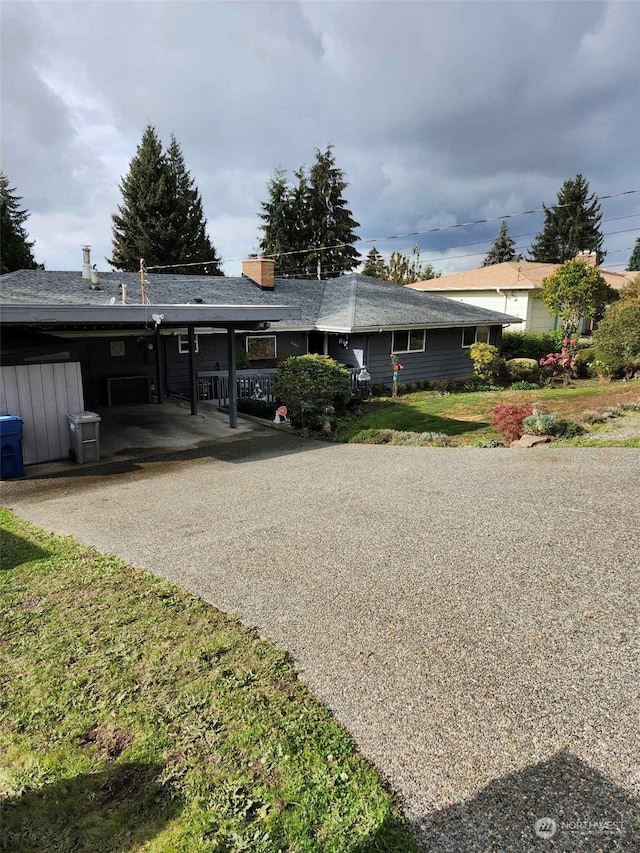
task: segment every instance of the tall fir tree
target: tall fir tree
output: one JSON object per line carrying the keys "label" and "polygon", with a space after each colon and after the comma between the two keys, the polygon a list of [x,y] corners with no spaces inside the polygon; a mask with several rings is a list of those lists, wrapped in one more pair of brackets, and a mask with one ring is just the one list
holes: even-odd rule
{"label": "tall fir tree", "polygon": [[628,271],[640,271],[640,237],[638,237],[631,255],[629,261],[627,268]]}
{"label": "tall fir tree", "polygon": [[375,247],[373,247],[366,256],[366,260],[361,274],[382,279],[385,277],[385,263],[383,257]]}
{"label": "tall fir tree", "polygon": [[482,263],[482,267],[486,267],[492,265],[510,261],[519,260],[520,256],[515,252],[515,240],[509,235],[507,222],[503,220],[501,224],[497,235],[494,239]]}
{"label": "tall fir tree", "polygon": [[175,263],[198,263],[197,267],[176,268],[171,270],[174,274],[193,274],[209,276],[221,275],[220,260],[206,230],[207,221],[204,215],[201,196],[190,173],[186,167],[182,150],[173,133],[166,152],[166,156],[173,183],[173,190],[175,197],[175,213],[173,221],[177,230],[174,252]]}
{"label": "tall fir tree", "polygon": [[[161,142],[154,128],[148,124],[126,175],[120,185],[123,201],[113,218],[113,253],[110,262],[115,268],[126,271],[137,271],[142,257],[147,267],[159,265],[172,265],[173,269],[161,269],[156,272],[176,274],[182,272],[200,275],[220,275],[219,260],[206,233],[206,221],[203,215],[201,198],[185,165],[181,149],[174,136],[167,152],[163,151]],[[192,267],[175,266],[199,261],[212,261],[207,265]]]}
{"label": "tall fir tree", "polygon": [[359,254],[353,245],[357,240],[354,230],[359,225],[353,218],[343,194],[347,186],[343,171],[336,167],[331,145],[325,152],[317,151],[316,160],[308,174],[303,166],[294,173],[294,182],[290,183],[283,169],[277,169],[267,185],[268,201],[262,202],[260,251],[276,260],[276,274],[293,277],[306,278],[314,277],[333,278],[356,267]]}
{"label": "tall fir tree", "polygon": [[537,235],[530,249],[530,260],[543,263],[563,263],[576,257],[579,252],[586,250],[596,253],[599,265],[604,258],[601,224],[602,213],[598,200],[594,193],[589,194],[589,183],[580,173],[575,178],[565,181],[558,193],[556,204],[545,209],[545,219],[542,231]]}
{"label": "tall fir tree", "polygon": [[360,255],[353,245],[358,239],[354,231],[360,224],[354,220],[343,194],[348,185],[344,178],[344,172],[337,167],[332,145],[328,145],[326,151],[316,150],[316,160],[310,170],[307,191],[306,211],[310,227],[311,245],[314,249],[307,257],[306,262],[309,274],[314,273],[314,266],[318,278],[335,278],[346,272],[350,271],[357,265]]}
{"label": "tall fir tree", "polygon": [[300,255],[286,253],[304,250],[308,245],[302,234],[303,219],[301,211],[303,198],[306,191],[306,177],[303,170],[299,170],[295,175],[297,182],[294,186],[290,185],[285,171],[279,166],[267,184],[268,200],[261,203],[262,211],[259,216],[263,223],[260,227],[263,233],[260,243],[260,251],[267,256],[275,258],[275,275],[287,277],[295,277],[302,262]]}
{"label": "tall fir tree", "polygon": [[39,269],[31,250],[34,245],[34,241],[30,241],[24,224],[30,215],[27,210],[21,209],[20,204],[22,197],[15,195],[15,188],[10,188],[8,177],[0,171],[0,262],[1,274],[23,269]]}

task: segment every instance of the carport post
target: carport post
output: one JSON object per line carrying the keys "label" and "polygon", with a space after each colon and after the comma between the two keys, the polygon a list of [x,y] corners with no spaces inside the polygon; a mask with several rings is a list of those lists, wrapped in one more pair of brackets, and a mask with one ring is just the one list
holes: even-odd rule
{"label": "carport post", "polygon": [[163,402],[162,387],[162,364],[161,360],[162,356],[160,331],[159,327],[156,327],[155,334],[155,344],[156,366],[156,387],[157,403],[160,404]]}
{"label": "carport post", "polygon": [[229,411],[229,424],[230,428],[237,428],[237,391],[236,368],[235,335],[235,331],[234,327],[228,327],[227,332],[228,379]]}
{"label": "carport post", "polygon": [[197,376],[195,368],[195,333],[193,323],[187,326],[188,334],[189,356],[189,369],[191,393],[191,415],[198,415],[198,387]]}

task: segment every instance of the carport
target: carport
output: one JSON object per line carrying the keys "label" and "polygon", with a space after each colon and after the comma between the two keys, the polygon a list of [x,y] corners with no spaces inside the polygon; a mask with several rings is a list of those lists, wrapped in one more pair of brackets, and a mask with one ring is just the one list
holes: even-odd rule
{"label": "carport", "polygon": [[[237,394],[235,333],[267,329],[271,321],[300,319],[300,308],[288,305],[248,305],[136,304],[78,305],[4,304],[2,310],[2,328],[12,331],[11,338],[19,340],[35,333],[75,340],[108,334],[137,335],[149,340],[149,349],[155,350],[156,402],[161,404],[163,399],[161,334],[185,329],[189,345],[189,378],[191,415],[198,414],[198,382],[194,355],[196,329],[214,329],[225,333],[228,362],[229,400],[229,428],[237,428]],[[22,416],[34,436],[47,443],[51,434],[53,444],[60,445],[66,429],[66,413],[77,410],[78,402],[70,409],[70,400],[82,400],[81,377],[86,388],[91,376],[80,376],[80,364],[57,364],[50,353],[40,360],[38,348],[29,344],[28,355],[9,367],[3,353],[2,410]],[[49,459],[59,458],[54,450]]]}

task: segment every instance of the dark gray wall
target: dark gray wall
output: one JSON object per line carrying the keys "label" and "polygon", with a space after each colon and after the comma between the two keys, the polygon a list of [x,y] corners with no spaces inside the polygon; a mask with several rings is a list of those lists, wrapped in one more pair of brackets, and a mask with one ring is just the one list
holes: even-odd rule
{"label": "dark gray wall", "polygon": [[[425,352],[398,354],[398,360],[405,368],[398,379],[403,383],[444,379],[461,379],[470,376],[472,371],[472,364],[468,355],[469,349],[462,349],[462,327],[427,330]],[[390,332],[369,335],[367,367],[374,383],[391,384],[393,375],[390,357],[391,353],[392,337]],[[499,347],[501,342],[502,326],[491,327],[490,343]]]}

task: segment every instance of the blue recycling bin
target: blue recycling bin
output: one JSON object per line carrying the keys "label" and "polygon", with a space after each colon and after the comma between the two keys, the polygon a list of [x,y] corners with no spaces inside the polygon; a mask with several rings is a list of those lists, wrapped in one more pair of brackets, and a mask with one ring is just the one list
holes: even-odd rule
{"label": "blue recycling bin", "polygon": [[0,479],[5,480],[23,477],[24,473],[22,436],[23,419],[17,416],[8,415],[0,417]]}

